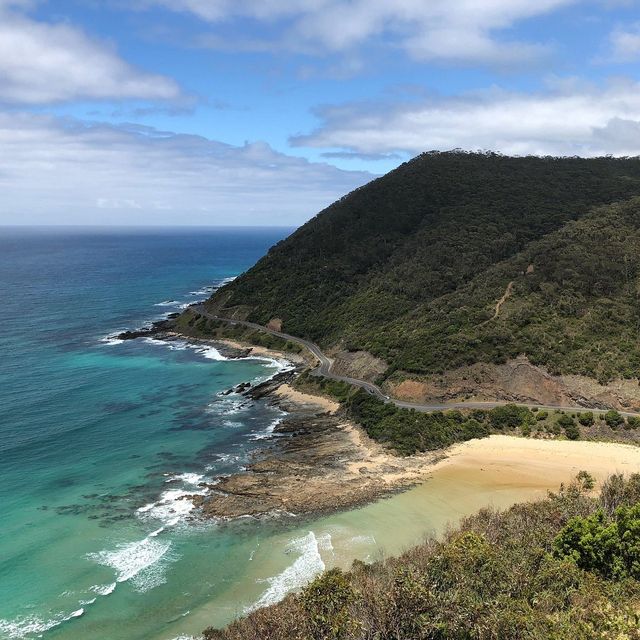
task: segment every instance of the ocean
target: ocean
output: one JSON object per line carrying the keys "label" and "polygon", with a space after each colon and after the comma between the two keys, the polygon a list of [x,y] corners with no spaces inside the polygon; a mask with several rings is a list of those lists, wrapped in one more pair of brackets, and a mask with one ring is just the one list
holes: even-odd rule
{"label": "ocean", "polygon": [[120,330],[138,327],[194,301],[208,297],[212,290],[245,270],[288,233],[288,229],[217,229],[141,231],[0,228],[0,287],[4,313],[0,338],[0,637],[141,638],[160,636],[167,621],[184,615],[198,602],[212,599],[234,579],[234,556],[255,542],[245,528],[187,525],[191,504],[180,496],[198,491],[201,480],[239,469],[280,417],[279,410],[219,393],[241,382],[267,379],[282,366],[269,360],[226,360],[213,348],[139,340],[121,343],[109,337]]}
{"label": "ocean", "polygon": [[258,358],[227,360],[214,348],[144,339],[121,342],[112,337],[121,330],[140,327],[197,300],[247,269],[290,229],[225,229],[117,230],[0,228],[0,293],[3,306],[0,351],[0,639],[39,638],[62,640],[188,640],[210,625],[219,626],[259,606],[274,603],[330,566],[348,567],[354,557],[368,561],[399,552],[485,505],[506,506],[521,499],[543,495],[550,483],[536,473],[504,483],[504,472],[488,476],[474,468],[437,475],[420,487],[364,507],[319,518],[240,519],[231,523],[200,522],[183,496],[201,491],[199,482],[242,469],[256,449],[269,444],[270,432],[283,415],[276,407],[220,393],[241,382],[266,380],[287,364]]}

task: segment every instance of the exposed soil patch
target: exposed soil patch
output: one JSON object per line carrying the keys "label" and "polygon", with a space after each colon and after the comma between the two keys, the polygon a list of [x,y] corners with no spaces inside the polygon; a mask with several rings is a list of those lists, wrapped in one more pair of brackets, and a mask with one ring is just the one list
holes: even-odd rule
{"label": "exposed soil patch", "polygon": [[500,310],[502,306],[511,295],[513,290],[514,281],[508,282],[508,284],[504,294],[497,302],[495,308],[492,318],[484,323],[485,324],[489,322],[498,318],[500,313]]}
{"label": "exposed soil patch", "polygon": [[437,375],[414,377],[407,374],[396,374],[386,382],[385,389],[392,396],[400,399],[424,403],[473,400],[480,401],[505,401],[557,406],[579,406],[595,408],[613,408],[632,411],[640,407],[640,386],[638,380],[616,380],[604,385],[584,376],[553,376],[543,368],[532,365],[525,356],[521,356],[502,365],[480,363],[450,371]]}
{"label": "exposed soil patch", "polygon": [[329,354],[334,360],[331,372],[337,375],[345,376],[373,382],[382,374],[387,370],[388,366],[386,362],[365,351],[357,351],[353,352],[345,351],[334,351]]}

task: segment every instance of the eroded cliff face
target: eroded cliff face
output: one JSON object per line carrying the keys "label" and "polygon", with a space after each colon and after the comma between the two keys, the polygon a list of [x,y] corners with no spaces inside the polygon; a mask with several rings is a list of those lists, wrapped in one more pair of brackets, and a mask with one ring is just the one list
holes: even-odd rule
{"label": "eroded cliff face", "polygon": [[413,377],[408,374],[396,373],[384,385],[387,392],[394,397],[405,400],[427,402],[476,400],[481,401],[501,400],[515,402],[565,406],[576,405],[595,408],[615,408],[621,410],[631,410],[640,408],[640,383],[638,379],[616,380],[604,385],[590,378],[574,375],[554,376],[543,368],[531,364],[524,355],[501,365],[480,363],[446,372],[441,375]]}
{"label": "eroded cliff face", "polygon": [[352,352],[341,350],[330,351],[330,355],[334,360],[332,368],[332,373],[368,381],[373,382],[382,374],[387,370],[388,366],[386,362],[365,351],[358,351]]}

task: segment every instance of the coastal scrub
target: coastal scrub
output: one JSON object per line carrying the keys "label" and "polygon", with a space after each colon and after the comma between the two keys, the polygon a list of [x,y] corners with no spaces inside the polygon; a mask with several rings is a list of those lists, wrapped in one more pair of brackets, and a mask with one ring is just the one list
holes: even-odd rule
{"label": "coastal scrub", "polygon": [[[539,502],[519,504],[502,513],[487,508],[467,519],[441,541],[430,540],[398,557],[368,565],[357,561],[346,574],[336,569],[317,578],[299,594],[290,595],[279,604],[256,611],[223,630],[207,629],[204,634],[205,640],[327,640],[331,638],[349,640],[392,639],[415,640],[438,640],[447,638],[519,640],[527,639],[571,638],[577,640],[639,638],[640,583],[637,579],[637,554],[640,543],[640,475],[616,476],[606,482],[599,496],[592,496],[588,474],[584,474],[575,482]],[[589,541],[591,532],[608,543],[598,546],[597,558],[605,558],[604,563],[592,564]]]}

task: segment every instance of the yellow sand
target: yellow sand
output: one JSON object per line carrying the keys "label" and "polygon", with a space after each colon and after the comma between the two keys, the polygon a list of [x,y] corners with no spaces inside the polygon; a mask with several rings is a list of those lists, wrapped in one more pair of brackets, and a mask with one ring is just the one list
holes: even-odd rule
{"label": "yellow sand", "polygon": [[339,403],[328,398],[322,396],[306,394],[296,390],[287,384],[283,384],[273,394],[277,396],[291,401],[295,403],[316,405],[320,410],[334,414],[340,407]]}
{"label": "yellow sand", "polygon": [[456,445],[448,451],[448,457],[433,466],[434,473],[445,474],[473,472],[484,483],[490,478],[492,486],[528,486],[541,489],[552,488],[572,478],[581,470],[588,470],[598,481],[615,472],[630,473],[640,471],[640,448],[632,445],[578,441],[541,440],[496,435],[480,440],[474,440]]}

